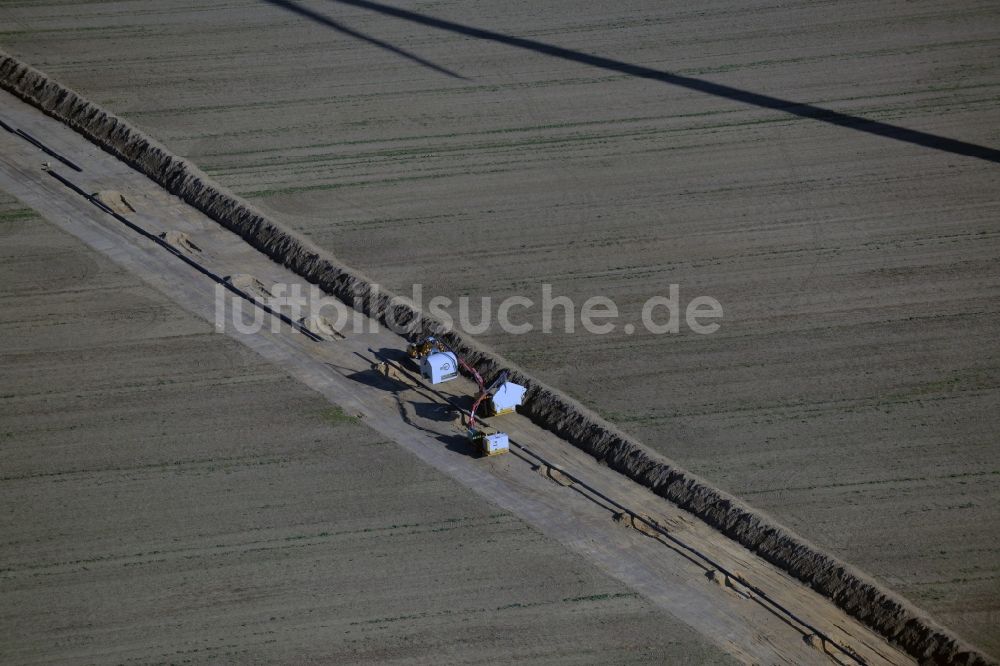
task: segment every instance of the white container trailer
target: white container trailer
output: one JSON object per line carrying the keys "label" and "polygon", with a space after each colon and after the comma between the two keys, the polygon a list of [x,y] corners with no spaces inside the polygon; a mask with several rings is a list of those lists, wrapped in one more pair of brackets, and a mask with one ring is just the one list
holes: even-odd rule
{"label": "white container trailer", "polygon": [[456,356],[452,352],[445,351],[441,352],[436,352],[423,357],[421,364],[421,374],[433,384],[437,384],[454,379],[458,376],[458,362]]}

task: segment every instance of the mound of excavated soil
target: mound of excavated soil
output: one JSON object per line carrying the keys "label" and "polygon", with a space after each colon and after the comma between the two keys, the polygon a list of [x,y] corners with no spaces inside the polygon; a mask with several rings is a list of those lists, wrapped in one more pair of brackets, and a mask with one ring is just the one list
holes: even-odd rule
{"label": "mound of excavated soil", "polygon": [[190,254],[202,252],[200,248],[192,242],[188,234],[180,231],[171,230],[160,234],[160,238],[174,247]]}
{"label": "mound of excavated soil", "polygon": [[541,475],[556,483],[567,487],[573,485],[573,481],[560,471],[545,464],[542,464],[535,467],[534,470]]}
{"label": "mound of excavated soil", "polygon": [[631,528],[647,536],[657,538],[661,536],[660,532],[654,528],[648,523],[657,523],[647,516],[644,520],[637,519],[637,517],[625,512],[615,513],[613,520],[623,527]]}
{"label": "mound of excavated soil", "polygon": [[118,214],[123,214],[134,213],[135,209],[127,199],[119,192],[115,190],[102,190],[92,194],[92,197],[106,206]]}
{"label": "mound of excavated soil", "polygon": [[331,322],[325,317],[314,314],[300,319],[299,322],[309,331],[326,340],[332,340],[343,339],[345,336],[335,329]]}
{"label": "mound of excavated soil", "polygon": [[250,295],[260,300],[266,300],[273,297],[268,287],[254,276],[249,274],[240,273],[227,276],[224,279],[233,286]]}

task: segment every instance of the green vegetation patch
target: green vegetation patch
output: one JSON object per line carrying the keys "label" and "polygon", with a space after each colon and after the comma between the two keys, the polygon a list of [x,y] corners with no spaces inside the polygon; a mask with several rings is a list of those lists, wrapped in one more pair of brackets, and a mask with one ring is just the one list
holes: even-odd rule
{"label": "green vegetation patch", "polygon": [[332,425],[355,424],[360,422],[360,418],[347,414],[340,406],[333,405],[321,411],[319,415],[322,420]]}
{"label": "green vegetation patch", "polygon": [[15,222],[30,219],[36,217],[36,213],[32,209],[26,208],[19,208],[5,211],[0,211],[0,223]]}

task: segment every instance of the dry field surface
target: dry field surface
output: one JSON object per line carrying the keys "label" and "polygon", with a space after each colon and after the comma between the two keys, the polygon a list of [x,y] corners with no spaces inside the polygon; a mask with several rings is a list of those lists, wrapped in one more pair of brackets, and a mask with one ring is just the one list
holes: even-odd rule
{"label": "dry field surface", "polygon": [[0,413],[0,660],[4,663],[212,663],[260,660],[283,662],[481,663],[496,660],[554,663],[725,662],[729,659],[688,628],[511,515],[499,510],[375,433],[233,341],[7,197],[0,195],[0,338]]}
{"label": "dry field surface", "polygon": [[540,282],[580,301],[596,293],[614,297],[625,321],[636,321],[641,302],[679,283],[682,301],[707,293],[725,306],[723,328],[714,335],[589,334],[508,336],[493,328],[481,338],[543,379],[566,390],[645,442],[880,578],[992,653],[1000,653],[1000,512],[1000,411],[1000,264],[1000,166],[986,160],[760,108],[751,96],[722,96],[555,56],[543,43],[982,145],[1000,148],[1000,9],[992,2],[705,2],[426,2],[405,4],[408,11],[535,41],[517,46],[454,27],[427,25],[354,0],[218,2],[0,2],[0,45],[146,130],[238,192],[396,291],[421,281],[426,294],[539,297]]}

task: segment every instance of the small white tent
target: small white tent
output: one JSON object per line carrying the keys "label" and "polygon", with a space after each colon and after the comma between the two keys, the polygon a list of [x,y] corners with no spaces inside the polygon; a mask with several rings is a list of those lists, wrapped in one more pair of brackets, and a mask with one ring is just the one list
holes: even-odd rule
{"label": "small white tent", "polygon": [[507,381],[500,385],[493,394],[491,400],[494,414],[502,414],[514,411],[515,407],[523,404],[523,398],[527,388],[512,382]]}

